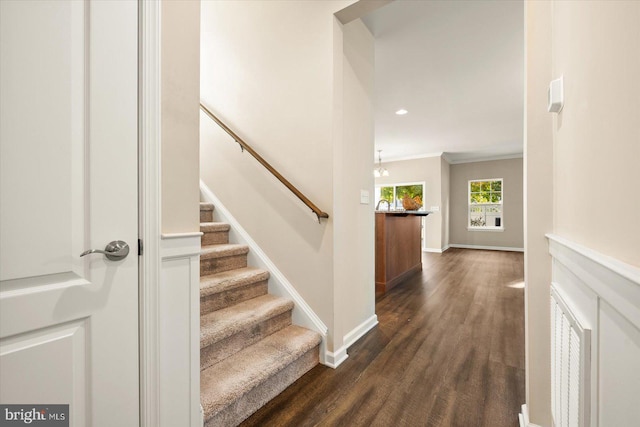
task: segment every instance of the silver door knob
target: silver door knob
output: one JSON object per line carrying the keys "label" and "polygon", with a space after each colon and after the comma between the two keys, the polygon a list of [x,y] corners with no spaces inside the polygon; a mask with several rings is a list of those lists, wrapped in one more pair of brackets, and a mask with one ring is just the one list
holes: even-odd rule
{"label": "silver door knob", "polygon": [[125,258],[129,253],[129,246],[125,241],[116,240],[118,241],[113,241],[106,245],[105,250],[99,250],[93,249],[85,251],[79,255],[82,257],[89,254],[96,253],[104,254],[107,259],[114,261],[120,260]]}

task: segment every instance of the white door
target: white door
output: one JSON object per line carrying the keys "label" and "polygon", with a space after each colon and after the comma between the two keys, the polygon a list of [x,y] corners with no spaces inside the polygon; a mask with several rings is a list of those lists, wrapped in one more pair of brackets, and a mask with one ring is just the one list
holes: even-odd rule
{"label": "white door", "polygon": [[[139,426],[138,285],[138,179],[137,175],[138,5],[136,1],[96,1],[64,0],[24,1],[0,0],[0,404],[70,404],[70,426]],[[112,240],[126,241],[132,249],[126,258],[112,262],[99,253],[79,257],[85,249],[102,249]]]}

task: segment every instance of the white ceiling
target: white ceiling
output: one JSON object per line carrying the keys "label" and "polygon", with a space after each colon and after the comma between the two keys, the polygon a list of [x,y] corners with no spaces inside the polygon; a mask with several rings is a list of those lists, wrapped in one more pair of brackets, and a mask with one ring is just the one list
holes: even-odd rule
{"label": "white ceiling", "polygon": [[[382,161],[421,157],[445,152],[452,162],[485,158],[514,157],[523,151],[524,63],[524,14],[522,1],[437,1],[397,0],[367,15],[363,20],[375,37],[375,69],[376,83],[375,106],[375,149],[382,149]],[[401,108],[408,110],[408,114],[399,117],[394,112]]]}

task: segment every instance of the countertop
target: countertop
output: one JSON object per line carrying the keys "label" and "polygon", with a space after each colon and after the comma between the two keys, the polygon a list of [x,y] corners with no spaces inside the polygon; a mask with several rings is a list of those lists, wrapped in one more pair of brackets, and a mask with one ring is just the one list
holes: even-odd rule
{"label": "countertop", "polygon": [[405,210],[393,210],[389,211],[383,210],[376,210],[375,213],[378,214],[378,213],[387,215],[396,216],[406,216],[410,215],[417,216],[426,216],[432,213],[432,211],[427,211]]}

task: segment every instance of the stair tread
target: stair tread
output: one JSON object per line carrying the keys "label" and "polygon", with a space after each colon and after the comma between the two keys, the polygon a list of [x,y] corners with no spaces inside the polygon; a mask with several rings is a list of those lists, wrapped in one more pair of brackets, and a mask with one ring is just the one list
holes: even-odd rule
{"label": "stair tread", "polygon": [[200,202],[200,210],[214,210],[214,206],[213,203],[207,202]]}
{"label": "stair tread", "polygon": [[268,271],[262,269],[250,267],[235,269],[201,277],[200,282],[200,296],[202,297],[232,289],[268,279],[270,275]]}
{"label": "stair tread", "polygon": [[201,222],[200,225],[200,231],[203,232],[210,232],[229,231],[231,226],[227,223],[221,222]]}
{"label": "stair tread", "polygon": [[286,312],[293,309],[294,305],[292,301],[284,298],[267,294],[234,305],[229,307],[212,312],[201,316],[200,321],[200,348],[203,348],[235,334],[260,322]]}
{"label": "stair tread", "polygon": [[236,255],[241,255],[245,254],[249,252],[249,248],[247,245],[237,244],[216,244],[202,247],[200,255],[201,259],[213,258],[217,258]]}
{"label": "stair tread", "polygon": [[279,372],[320,343],[321,339],[319,333],[297,326],[291,325],[240,351],[230,358],[224,360],[206,369],[201,372],[201,397],[206,420],[217,414],[229,405]]}

